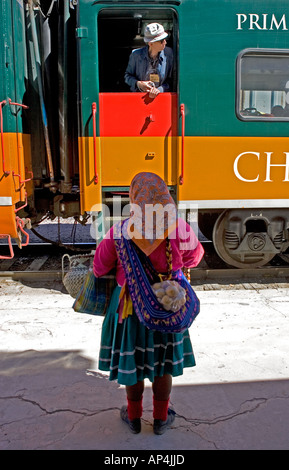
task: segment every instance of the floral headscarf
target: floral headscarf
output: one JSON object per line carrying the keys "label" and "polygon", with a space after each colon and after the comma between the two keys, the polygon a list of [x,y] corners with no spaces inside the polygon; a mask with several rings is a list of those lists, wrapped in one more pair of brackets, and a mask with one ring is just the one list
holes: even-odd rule
{"label": "floral headscarf", "polygon": [[166,184],[158,175],[148,172],[141,172],[134,177],[131,183],[129,192],[131,207],[131,214],[128,229],[128,235],[148,257],[157,247],[177,226],[177,209],[174,201],[170,194]]}

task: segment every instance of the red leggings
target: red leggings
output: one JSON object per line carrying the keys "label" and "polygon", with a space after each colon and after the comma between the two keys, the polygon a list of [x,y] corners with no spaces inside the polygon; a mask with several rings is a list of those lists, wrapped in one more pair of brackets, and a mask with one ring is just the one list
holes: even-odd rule
{"label": "red leggings", "polygon": [[[159,419],[163,421],[167,420],[167,415],[170,395],[172,386],[172,378],[170,374],[166,374],[161,377],[156,377],[152,385],[153,395],[153,415],[154,419]],[[131,420],[142,417],[142,402],[144,387],[144,381],[139,381],[134,385],[130,386],[126,386],[128,408],[128,418]]]}

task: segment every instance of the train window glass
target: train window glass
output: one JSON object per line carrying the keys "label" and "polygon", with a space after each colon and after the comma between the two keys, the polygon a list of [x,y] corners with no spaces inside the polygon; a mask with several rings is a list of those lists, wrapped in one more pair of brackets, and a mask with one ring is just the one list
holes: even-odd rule
{"label": "train window glass", "polygon": [[[132,50],[145,46],[143,38],[146,25],[153,22],[158,22],[162,24],[169,35],[167,42],[167,46],[173,48],[175,65],[177,62],[177,37],[178,37],[176,16],[174,10],[170,9],[134,9],[132,8],[128,10],[124,9],[103,9],[99,12],[98,19],[98,41],[99,63],[99,88],[100,92],[129,92],[129,88],[124,81],[124,76],[130,55]],[[173,81],[173,89],[170,91],[176,91],[176,72]]]}
{"label": "train window glass", "polygon": [[283,120],[289,120],[289,51],[269,50],[248,50],[239,55],[237,63],[237,116],[242,120],[264,120],[268,121]]}

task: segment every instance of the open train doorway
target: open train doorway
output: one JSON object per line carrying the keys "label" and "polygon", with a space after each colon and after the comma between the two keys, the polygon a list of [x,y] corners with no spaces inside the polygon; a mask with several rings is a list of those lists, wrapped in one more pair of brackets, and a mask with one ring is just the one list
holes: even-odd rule
{"label": "open train doorway", "polygon": [[[99,100],[99,131],[101,154],[102,182],[103,187],[129,186],[131,179],[138,171],[152,171],[163,177],[168,185],[172,186],[176,184],[177,162],[178,108],[178,73],[177,69],[178,57],[178,25],[176,12],[170,8],[104,8],[99,11],[97,24],[98,28],[97,38],[98,48]],[[170,87],[167,92],[162,92],[154,99],[150,99],[147,93],[143,93],[138,90],[133,92],[125,81],[125,73],[132,50],[148,47],[144,41],[144,30],[149,23],[160,23],[168,34],[166,47],[171,48],[173,55],[173,63],[171,72]]]}
{"label": "open train doorway", "polygon": [[168,35],[166,39],[167,46],[173,50],[174,56],[174,63],[172,81],[170,92],[177,92],[177,75],[178,33],[178,27],[176,13],[171,9],[137,9],[104,9],[99,12],[98,17],[98,41],[99,63],[99,90],[101,93],[106,92],[130,92],[129,86],[124,81],[125,72],[132,50],[145,47],[144,36],[144,31],[147,25],[151,23],[157,23],[161,24]]}

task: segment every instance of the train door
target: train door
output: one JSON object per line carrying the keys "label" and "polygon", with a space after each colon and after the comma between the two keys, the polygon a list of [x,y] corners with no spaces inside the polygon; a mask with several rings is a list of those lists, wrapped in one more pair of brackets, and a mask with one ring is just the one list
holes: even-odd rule
{"label": "train door", "polygon": [[[176,185],[178,143],[178,106],[177,83],[178,31],[177,15],[174,9],[169,7],[144,7],[139,1],[136,7],[132,1],[129,8],[114,6],[102,8],[95,6],[95,44],[94,59],[98,64],[95,80],[89,79],[91,87],[95,87],[94,95],[84,88],[84,80],[82,80],[82,100],[84,104],[84,96],[90,94],[89,101],[94,103],[94,112],[87,127],[93,124],[94,130],[93,138],[96,150],[95,155],[95,165],[102,190],[107,192],[121,188],[128,188],[134,175],[141,171],[151,171],[160,175],[170,187]],[[160,22],[168,33],[167,46],[174,51],[174,63],[170,91],[160,94],[154,99],[149,98],[148,93],[132,92],[123,78],[133,49],[145,47],[144,38],[144,30],[148,23]],[[84,210],[90,210],[91,204],[96,203],[96,190],[86,187]],[[88,73],[83,59],[89,52],[85,50],[82,57],[81,70],[83,79]],[[93,185],[91,176],[87,181]],[[91,167],[94,165],[90,156]],[[91,135],[91,130],[87,132]]]}

